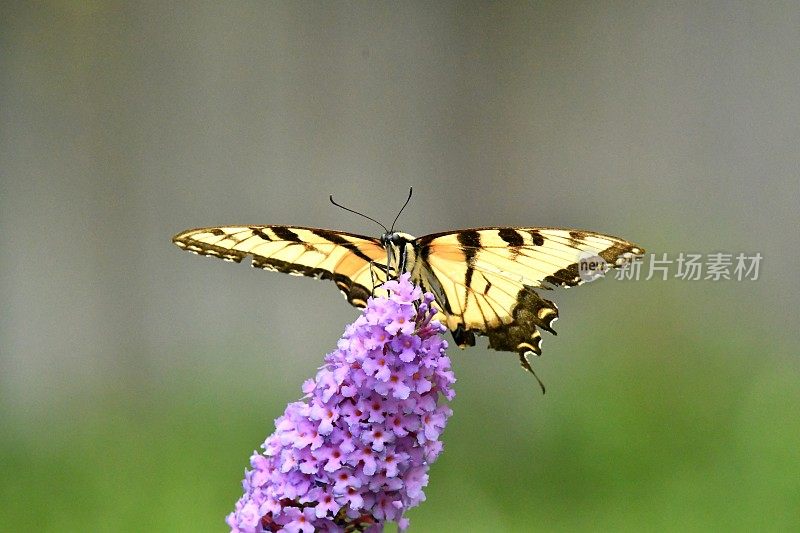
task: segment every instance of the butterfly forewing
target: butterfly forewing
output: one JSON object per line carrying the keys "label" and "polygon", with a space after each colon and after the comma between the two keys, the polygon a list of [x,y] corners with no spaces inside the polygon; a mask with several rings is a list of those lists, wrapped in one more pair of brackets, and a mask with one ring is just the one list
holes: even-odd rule
{"label": "butterfly forewing", "polygon": [[386,280],[385,270],[386,254],[378,239],[347,233],[314,228],[285,226],[225,226],[195,229],[180,233],[173,238],[173,242],[180,247],[199,254],[222,258],[229,261],[240,262],[248,256],[252,256],[252,266],[259,268],[320,279],[331,279],[345,295],[350,303],[357,306],[364,306],[374,287]]}
{"label": "butterfly forewing", "polygon": [[435,278],[440,287],[440,299],[447,325],[460,345],[475,345],[475,334],[488,336],[490,348],[518,352],[522,355],[529,352],[541,353],[539,328],[553,332],[552,325],[559,315],[554,303],[539,296],[534,289],[548,289],[554,286],[572,286],[583,283],[578,267],[579,259],[588,255],[602,257],[610,267],[619,266],[630,257],[643,253],[642,249],[622,239],[592,232],[551,228],[507,228],[496,227],[463,230],[429,235],[416,239],[416,252],[420,262],[416,269],[421,280]]}

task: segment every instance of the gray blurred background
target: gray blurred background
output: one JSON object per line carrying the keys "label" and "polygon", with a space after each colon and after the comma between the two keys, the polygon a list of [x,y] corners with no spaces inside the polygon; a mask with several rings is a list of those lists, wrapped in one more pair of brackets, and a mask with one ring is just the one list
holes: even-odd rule
{"label": "gray blurred background", "polygon": [[380,228],[328,204],[328,194],[389,224],[412,184],[416,194],[397,226],[413,235],[480,225],[538,225],[576,227],[620,235],[656,253],[760,252],[764,256],[758,281],[608,281],[550,294],[560,306],[559,337],[547,337],[536,367],[549,388],[544,398],[510,355],[487,351],[484,342],[466,352],[450,349],[459,383],[444,454],[432,470],[427,502],[411,513],[412,531],[443,531],[795,529],[800,525],[800,452],[797,274],[800,178],[800,7],[794,2],[348,2],[5,2],[0,9],[0,424],[0,521],[11,530],[217,531],[240,493],[239,482],[248,458],[354,316],[333,285],[273,274],[181,253],[169,240],[180,229],[217,224],[290,224],[326,227],[377,235]]}

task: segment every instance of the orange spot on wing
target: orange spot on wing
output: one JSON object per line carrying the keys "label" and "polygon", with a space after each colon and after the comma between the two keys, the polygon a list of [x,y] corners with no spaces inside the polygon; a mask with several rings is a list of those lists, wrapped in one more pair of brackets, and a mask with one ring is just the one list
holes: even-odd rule
{"label": "orange spot on wing", "polygon": [[437,259],[460,262],[465,260],[465,255],[458,246],[448,245],[432,245],[430,248],[431,255],[435,255]]}
{"label": "orange spot on wing", "polygon": [[352,277],[358,270],[362,268],[364,264],[364,260],[350,253],[348,253],[336,267],[336,272],[347,276]]}

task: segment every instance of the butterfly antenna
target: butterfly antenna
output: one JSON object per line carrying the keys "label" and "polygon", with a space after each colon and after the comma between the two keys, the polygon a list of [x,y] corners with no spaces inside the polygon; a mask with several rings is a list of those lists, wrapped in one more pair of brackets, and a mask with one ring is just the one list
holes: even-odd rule
{"label": "butterfly antenna", "polygon": [[409,194],[406,201],[403,205],[403,206],[398,213],[393,222],[391,227],[390,232],[393,232],[395,223],[396,223],[400,216],[403,211],[408,204],[412,196],[413,191],[413,187],[409,187]]}
{"label": "butterfly antenna", "polygon": [[382,227],[385,232],[389,233],[389,230],[380,222],[371,217],[359,212],[352,209],[346,207],[338,203],[333,199],[333,195],[330,195],[330,200],[332,204],[349,212],[353,213],[370,220],[376,223]]}

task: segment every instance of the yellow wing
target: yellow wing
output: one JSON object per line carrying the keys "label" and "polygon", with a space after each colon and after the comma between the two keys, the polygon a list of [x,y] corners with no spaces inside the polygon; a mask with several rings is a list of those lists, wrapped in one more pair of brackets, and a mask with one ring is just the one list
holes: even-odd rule
{"label": "yellow wing", "polygon": [[173,237],[173,242],[183,249],[203,255],[215,257],[238,263],[248,256],[252,256],[252,266],[259,268],[315,278],[333,280],[353,306],[365,307],[367,298],[373,293],[373,287],[386,281],[386,252],[378,239],[337,231],[314,228],[271,225],[273,226],[227,226],[202,228],[185,231]]}
{"label": "yellow wing", "polygon": [[490,349],[517,352],[523,365],[530,370],[526,357],[527,353],[541,354],[541,337],[538,330],[543,329],[555,334],[552,326],[559,313],[554,303],[539,296],[534,289],[549,289],[555,286],[571,287],[584,282],[579,271],[579,260],[588,256],[600,256],[609,268],[621,266],[644,252],[642,248],[622,239],[593,232],[553,228],[510,228],[495,227],[463,230],[427,235],[416,240],[415,245],[418,260],[412,274],[425,288],[434,292],[443,310],[445,322],[460,346],[475,345],[475,334],[488,336]]}

